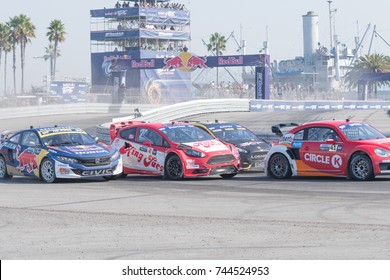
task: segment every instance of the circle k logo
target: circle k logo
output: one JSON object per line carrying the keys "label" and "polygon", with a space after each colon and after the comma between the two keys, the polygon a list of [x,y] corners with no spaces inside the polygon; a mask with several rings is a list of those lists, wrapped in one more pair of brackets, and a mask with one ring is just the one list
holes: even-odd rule
{"label": "circle k logo", "polygon": [[334,155],[331,160],[331,163],[334,168],[340,168],[342,165],[342,158],[338,155]]}

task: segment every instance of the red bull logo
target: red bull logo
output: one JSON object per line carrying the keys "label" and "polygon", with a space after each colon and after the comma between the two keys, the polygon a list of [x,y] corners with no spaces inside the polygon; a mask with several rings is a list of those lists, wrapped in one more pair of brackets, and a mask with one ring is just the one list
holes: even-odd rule
{"label": "red bull logo", "polygon": [[19,162],[18,170],[22,172],[22,171],[26,169],[27,172],[30,173],[38,169],[38,165],[37,163],[36,156],[32,150],[26,149],[24,151],[20,152],[20,146],[18,146],[16,150],[17,159]]}
{"label": "red bull logo", "polygon": [[168,70],[179,69],[182,71],[192,71],[198,68],[205,68],[209,67],[206,65],[207,59],[205,55],[203,58],[195,56],[187,52],[183,52],[178,55],[178,56],[171,58],[165,58],[164,61],[165,66],[163,68],[164,70]]}

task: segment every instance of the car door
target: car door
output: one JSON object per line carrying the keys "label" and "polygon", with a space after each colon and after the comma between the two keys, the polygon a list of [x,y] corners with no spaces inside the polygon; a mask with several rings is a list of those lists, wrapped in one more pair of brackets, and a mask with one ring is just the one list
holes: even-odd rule
{"label": "car door", "polygon": [[9,138],[9,139],[2,144],[2,155],[3,155],[7,165],[8,171],[15,175],[20,174],[21,174],[17,168],[19,164],[16,158],[17,150],[18,149],[22,133],[17,133]]}
{"label": "car door", "polygon": [[164,174],[164,164],[166,156],[166,145],[162,145],[166,142],[160,133],[153,129],[148,127],[139,127],[137,133],[135,141],[137,146],[138,146],[139,152],[142,157],[138,164],[139,169],[149,173],[153,173]]}
{"label": "car door", "polygon": [[343,143],[336,131],[330,127],[320,126],[313,127],[307,128],[306,127],[304,139],[300,148],[300,158],[302,162],[301,169],[300,171],[314,175],[319,175],[323,176],[328,174],[329,175],[342,174],[345,166],[345,155],[343,152]]}
{"label": "car door", "polygon": [[38,136],[35,131],[26,131],[22,133],[20,143],[17,147],[15,151],[15,157],[17,164],[17,168],[19,172],[25,175],[33,175],[38,173],[39,167],[38,156],[40,152],[40,141]]}

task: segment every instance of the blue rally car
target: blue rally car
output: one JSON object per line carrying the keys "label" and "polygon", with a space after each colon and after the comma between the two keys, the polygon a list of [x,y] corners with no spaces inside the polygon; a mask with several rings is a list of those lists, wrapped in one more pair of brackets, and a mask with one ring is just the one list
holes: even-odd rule
{"label": "blue rally car", "polygon": [[15,132],[9,137],[3,140],[0,144],[0,179],[11,179],[13,175],[30,176],[35,176],[48,183],[54,182],[56,178],[75,178],[102,177],[108,180],[122,172],[122,159],[118,151],[109,147],[98,143],[88,134],[84,131],[78,128],[67,126],[55,127],[35,128]]}

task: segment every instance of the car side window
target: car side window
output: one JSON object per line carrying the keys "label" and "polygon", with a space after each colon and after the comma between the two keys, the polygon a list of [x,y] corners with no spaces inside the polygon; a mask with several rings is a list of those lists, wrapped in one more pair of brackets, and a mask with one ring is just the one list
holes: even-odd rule
{"label": "car side window", "polygon": [[308,134],[307,139],[308,141],[319,142],[325,142],[330,139],[332,139],[336,141],[339,141],[339,138],[337,134],[333,129],[326,127],[313,127],[308,129]]}
{"label": "car side window", "polygon": [[303,140],[304,138],[304,130],[301,130],[297,132],[294,134],[294,140]]}
{"label": "car side window", "polygon": [[28,131],[23,133],[22,138],[21,145],[28,146],[35,146],[39,144],[39,140],[37,134],[31,131]]}
{"label": "car side window", "polygon": [[138,130],[138,134],[137,137],[136,142],[142,143],[146,141],[148,141],[152,143],[152,145],[158,146],[162,146],[162,136],[161,136],[156,132],[148,128],[142,128]]}
{"label": "car side window", "polygon": [[135,140],[136,128],[134,127],[135,128],[131,128],[123,130],[120,133],[120,137],[123,139],[133,141]]}
{"label": "car side window", "polygon": [[18,144],[20,140],[21,133],[19,133],[15,135],[11,137],[10,137],[8,141],[12,143]]}

